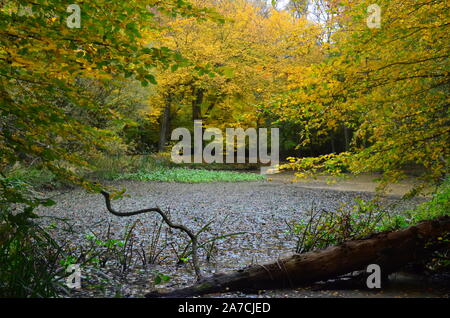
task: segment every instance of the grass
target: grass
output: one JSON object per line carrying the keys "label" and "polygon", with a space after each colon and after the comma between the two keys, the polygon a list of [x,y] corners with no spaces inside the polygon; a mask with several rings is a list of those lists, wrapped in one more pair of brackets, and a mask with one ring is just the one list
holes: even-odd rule
{"label": "grass", "polygon": [[[437,190],[432,199],[406,211],[391,213],[376,201],[369,201],[357,200],[355,205],[351,207],[346,206],[334,211],[330,211],[318,210],[313,207],[306,219],[300,221],[287,222],[289,234],[293,234],[297,242],[296,252],[299,253],[325,248],[329,246],[336,245],[348,240],[359,239],[378,232],[399,230],[419,223],[422,221],[430,220],[450,215],[450,178],[448,178]],[[450,239],[447,233],[447,237],[440,237],[441,243],[448,242],[450,245]],[[450,260],[441,261],[441,265],[444,264],[450,268]],[[450,249],[448,249],[442,253],[446,255],[450,253]]]}
{"label": "grass", "polygon": [[[38,217],[33,211],[37,206],[49,206],[55,203],[50,200],[37,199],[29,183],[22,181],[23,178],[41,176],[40,172],[31,171],[26,173],[15,170],[11,178],[0,174],[0,291],[0,297],[52,297],[56,296],[59,283],[56,276],[62,277],[60,268],[58,264],[58,257],[63,253],[58,243],[54,240],[46,229],[38,225],[35,221]],[[42,172],[42,176],[46,176],[46,172]]]}
{"label": "grass", "polygon": [[20,222],[14,223],[6,217],[12,218],[10,215],[0,217],[0,263],[2,264],[0,268],[0,297],[55,297],[57,294],[57,289],[59,285],[56,276],[61,275],[58,263],[58,258],[61,252],[60,247],[45,230],[38,226],[30,223]]}
{"label": "grass", "polygon": [[57,179],[53,173],[46,169],[41,167],[31,167],[27,168],[23,167],[19,167],[7,171],[6,175],[10,180],[27,184],[32,186],[37,189],[44,188],[55,188],[59,187],[63,185],[63,183]]}
{"label": "grass", "polygon": [[91,165],[96,169],[88,174],[89,177],[93,177],[102,180],[113,180],[117,178],[117,176],[130,173],[136,173],[140,171],[153,171],[159,169],[170,168],[173,164],[167,154],[157,154],[153,155],[138,156],[114,155],[106,155],[96,156],[88,160]]}
{"label": "grass", "polygon": [[445,216],[450,214],[450,178],[449,176],[433,195],[432,199],[421,204],[412,209],[383,220],[382,221],[379,227],[379,231],[394,230],[408,227],[409,226],[414,225],[422,221],[429,220]]}
{"label": "grass", "polygon": [[97,155],[91,158],[88,158],[88,163],[97,168],[89,175],[102,179],[111,179],[114,175],[126,173],[136,173],[142,171],[153,171],[161,169],[181,168],[201,170],[222,171],[239,171],[243,172],[252,171],[259,171],[260,165],[258,164],[242,163],[244,164],[234,163],[230,164],[226,163],[174,163],[171,159],[171,153],[154,153],[156,154],[140,155]]}
{"label": "grass", "polygon": [[172,168],[170,169],[159,169],[152,171],[141,171],[133,173],[128,173],[116,175],[113,179],[116,180],[126,180],[149,181],[175,182],[190,183],[226,182],[254,181],[265,180],[265,176],[253,173],[244,173],[228,171],[215,171],[195,169],[179,168]]}
{"label": "grass", "polygon": [[[175,182],[193,183],[254,181],[265,180],[264,176],[255,173],[245,172],[245,169],[251,169],[255,167],[243,164],[239,165],[213,164],[176,164],[171,161],[170,154],[152,154],[154,155],[136,156],[115,155],[105,156],[96,156],[88,160],[91,165],[96,168],[92,171],[80,171],[80,173],[89,179],[104,180],[127,180],[150,181]],[[68,185],[59,180],[48,170],[38,165],[34,165],[29,167],[18,166],[4,171],[8,179],[18,183],[30,186],[35,189],[53,189],[62,187]],[[228,171],[234,167],[239,171]]]}

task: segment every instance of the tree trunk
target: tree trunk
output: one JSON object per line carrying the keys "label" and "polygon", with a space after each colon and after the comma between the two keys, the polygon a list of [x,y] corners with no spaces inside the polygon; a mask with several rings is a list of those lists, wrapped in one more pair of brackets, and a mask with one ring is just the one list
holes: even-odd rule
{"label": "tree trunk", "polygon": [[430,253],[429,244],[436,242],[437,238],[450,233],[450,217],[447,216],[439,219],[423,222],[403,230],[375,234],[365,239],[349,241],[337,246],[333,246],[324,250],[295,255],[266,265],[253,266],[227,274],[219,274],[204,280],[193,286],[164,294],[154,293],[147,294],[146,297],[192,297],[212,293],[238,291],[255,291],[268,289],[287,288],[323,281],[356,271],[365,270],[369,264],[378,264],[381,268],[382,277],[396,271],[408,263],[424,258]]}
{"label": "tree trunk", "polygon": [[195,94],[195,98],[192,102],[192,117],[193,121],[197,120],[201,120],[202,118],[201,110],[201,106],[203,102],[204,93],[203,89],[199,88],[194,90]]}
{"label": "tree trunk", "polygon": [[166,100],[166,104],[163,115],[161,123],[160,131],[160,135],[158,151],[162,153],[165,149],[167,141],[168,131],[170,124],[170,110],[172,98],[170,94]]}
{"label": "tree trunk", "polygon": [[331,133],[330,138],[331,136],[330,140],[331,146],[331,153],[336,153],[335,140],[334,133]]}
{"label": "tree trunk", "polygon": [[349,151],[350,146],[350,142],[349,129],[348,127],[344,126],[344,135],[345,145],[344,145],[346,153],[348,151]]}

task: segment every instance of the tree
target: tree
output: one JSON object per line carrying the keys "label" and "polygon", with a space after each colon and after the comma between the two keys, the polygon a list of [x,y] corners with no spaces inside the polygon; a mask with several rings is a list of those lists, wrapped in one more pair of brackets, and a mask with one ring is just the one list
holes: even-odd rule
{"label": "tree", "polygon": [[[179,53],[190,62],[172,69],[173,72],[157,72],[158,84],[155,88],[156,92],[150,103],[152,107],[149,111],[151,118],[161,118],[161,126],[163,130],[169,128],[167,113],[171,114],[170,119],[174,125],[184,125],[191,126],[193,120],[202,119],[205,125],[221,128],[237,126],[245,128],[265,125],[265,119],[261,115],[259,106],[269,102],[279,93],[285,91],[287,79],[299,65],[308,65],[320,58],[316,43],[320,28],[304,19],[292,19],[287,12],[271,10],[268,16],[259,14],[259,8],[245,0],[233,1],[222,1],[218,4],[199,0],[194,3],[202,7],[207,7],[216,11],[224,17],[224,23],[217,23],[213,21],[206,21],[199,23],[193,18],[167,19],[166,23],[169,29],[161,32],[154,38],[156,43]],[[167,136],[167,130],[159,134]]]}
{"label": "tree", "polygon": [[179,63],[182,57],[167,48],[149,47],[142,35],[147,30],[156,30],[161,27],[158,21],[159,15],[186,16],[202,19],[215,16],[211,11],[195,8],[184,0],[142,1],[120,2],[98,1],[81,5],[81,28],[69,28],[66,22],[69,1],[40,0],[36,1],[3,1],[0,8],[0,154],[0,170],[26,158],[39,158],[48,169],[67,180],[94,189],[95,187],[70,171],[67,166],[82,166],[87,164],[83,159],[64,145],[76,143],[78,149],[87,152],[103,147],[116,137],[107,129],[76,116],[77,111],[87,113],[91,117],[118,119],[121,115],[107,103],[100,103],[92,97],[92,90],[87,90],[80,82],[96,81],[101,85],[113,79],[132,78],[141,82],[144,87],[156,80],[150,71],[156,67],[164,68]]}
{"label": "tree", "polygon": [[283,118],[299,123],[304,126],[302,145],[307,145],[314,137],[323,138],[343,126],[351,128],[353,132],[350,151],[337,155],[330,155],[314,159],[292,159],[289,167],[302,170],[319,169],[326,173],[342,171],[342,165],[347,166],[352,172],[383,171],[385,180],[395,181],[404,175],[404,169],[412,165],[418,165],[426,169],[422,179],[427,182],[440,182],[449,171],[449,105],[448,101],[449,83],[449,57],[446,36],[449,30],[449,9],[444,2],[381,1],[382,20],[381,28],[369,28],[366,22],[369,15],[367,11],[371,1],[341,1],[338,6],[330,6],[329,12],[334,16],[330,24],[339,26],[333,34],[330,43],[323,48],[327,50],[327,57],[324,62],[304,69],[304,73],[291,80],[292,93],[288,97],[279,101],[272,110]]}
{"label": "tree", "polygon": [[[42,198],[22,184],[18,184],[3,173],[14,164],[38,160],[59,178],[97,192],[102,191],[102,187],[81,177],[78,169],[88,165],[84,155],[109,148],[109,144],[117,142],[117,126],[126,124],[127,104],[120,100],[121,92],[115,92],[119,84],[124,86],[138,80],[144,87],[156,80],[150,71],[157,67],[161,68],[177,65],[181,60],[181,56],[166,48],[149,46],[141,34],[147,29],[158,30],[161,26],[158,19],[162,15],[195,17],[200,19],[217,17],[212,11],[196,8],[184,0],[108,1],[83,2],[79,9],[68,1],[53,0],[17,1],[0,1],[0,210],[1,262],[0,275],[2,295],[29,297],[57,296],[55,276],[61,278],[64,273],[56,270],[54,265],[63,250],[42,227],[32,220],[38,217],[34,212],[35,207],[54,205],[52,200]],[[73,21],[66,22],[68,8],[74,14],[81,12],[81,25]]]}

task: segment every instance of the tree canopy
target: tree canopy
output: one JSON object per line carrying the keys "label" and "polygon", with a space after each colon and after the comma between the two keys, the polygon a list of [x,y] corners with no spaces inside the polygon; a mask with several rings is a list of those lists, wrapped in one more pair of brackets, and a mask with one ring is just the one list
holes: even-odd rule
{"label": "tree canopy", "polygon": [[310,143],[314,137],[323,138],[344,126],[350,129],[353,135],[349,151],[338,155],[328,155],[311,160],[291,159],[291,166],[303,170],[322,168],[328,173],[332,170],[339,171],[344,163],[352,172],[383,171],[386,179],[395,180],[402,176],[405,168],[412,165],[423,166],[426,170],[423,180],[439,182],[448,174],[449,160],[449,65],[448,39],[449,27],[449,8],[445,1],[378,1],[382,11],[380,28],[369,28],[367,24],[369,1],[330,1],[329,24],[334,30],[329,42],[323,44],[328,53],[323,62],[305,68],[290,80],[291,91],[269,107],[283,121],[293,121],[302,125],[302,146]]}
{"label": "tree canopy", "polygon": [[1,168],[25,159],[39,158],[51,171],[74,182],[89,186],[67,168],[67,164],[84,166],[87,162],[74,149],[86,153],[104,145],[107,141],[117,138],[109,131],[84,122],[72,114],[76,111],[86,112],[87,116],[103,116],[112,120],[121,120],[121,115],[106,105],[99,104],[85,88],[90,85],[79,85],[80,81],[95,80],[101,85],[112,79],[134,78],[145,86],[156,80],[150,71],[157,67],[166,67],[177,65],[181,60],[181,55],[165,47],[156,47],[145,41],[142,33],[161,28],[158,19],[163,15],[193,17],[199,19],[216,18],[212,11],[196,8],[183,0],[118,2],[102,1],[83,3],[80,28],[69,28],[66,21],[70,14],[66,11],[71,1],[40,0],[36,1],[3,1],[0,8],[0,59],[1,63],[0,72],[0,136]]}
{"label": "tree canopy", "polygon": [[[423,181],[439,182],[448,172],[449,146],[448,85],[449,81],[448,28],[449,8],[444,1],[379,1],[381,26],[373,29],[368,26],[370,1],[292,1],[284,8],[268,6],[260,1],[147,0],[112,3],[104,0],[81,4],[81,27],[68,27],[70,1],[3,1],[0,8],[0,99],[0,144],[2,169],[19,161],[39,159],[48,169],[74,182],[89,186],[70,167],[86,164],[86,154],[105,149],[112,144],[123,144],[123,139],[131,145],[148,142],[142,135],[145,131],[158,130],[160,146],[166,145],[168,131],[176,126],[187,126],[194,119],[203,119],[206,125],[217,127],[244,127],[277,126],[284,130],[289,147],[298,146],[300,158],[291,158],[288,167],[304,171],[341,173],[345,168],[353,172],[382,171],[386,180],[398,180],[407,167],[418,165],[425,169]],[[319,150],[305,158],[304,149],[312,145],[322,145],[332,140],[332,151]],[[334,139],[344,140],[346,147],[335,147]]]}

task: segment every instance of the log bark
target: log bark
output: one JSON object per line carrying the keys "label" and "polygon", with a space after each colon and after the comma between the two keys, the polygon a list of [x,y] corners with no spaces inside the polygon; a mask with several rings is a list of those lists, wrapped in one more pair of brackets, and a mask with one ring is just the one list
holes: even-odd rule
{"label": "log bark", "polygon": [[219,274],[203,280],[191,287],[163,294],[155,293],[149,293],[145,297],[190,297],[213,293],[239,291],[251,292],[270,289],[291,288],[320,281],[324,281],[359,270],[365,270],[369,264],[379,264],[383,276],[397,271],[408,263],[422,259],[430,253],[430,247],[436,242],[438,237],[450,234],[450,216],[423,222],[402,230],[375,234],[365,239],[349,241],[337,246],[333,246],[323,250],[293,255],[270,264],[250,267],[226,274]]}

